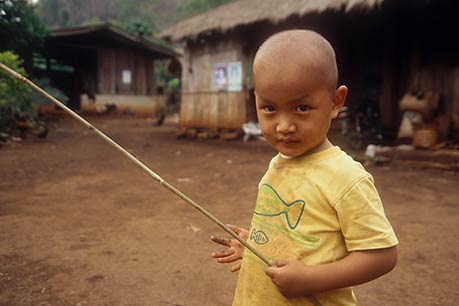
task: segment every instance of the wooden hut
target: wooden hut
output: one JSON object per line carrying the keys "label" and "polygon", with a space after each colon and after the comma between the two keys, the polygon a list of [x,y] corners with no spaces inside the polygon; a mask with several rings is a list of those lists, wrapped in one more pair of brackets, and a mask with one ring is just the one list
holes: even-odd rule
{"label": "wooden hut", "polygon": [[452,0],[437,1],[379,0],[240,0],[228,3],[208,12],[183,21],[163,31],[159,36],[181,46],[183,50],[182,65],[182,96],[180,122],[183,127],[238,128],[247,121],[255,120],[252,91],[251,66],[254,54],[262,41],[272,34],[285,29],[304,28],[316,30],[325,36],[335,48],[340,72],[340,83],[348,85],[350,89],[348,104],[354,106],[365,100],[374,102],[380,109],[382,123],[388,136],[394,136],[398,129],[401,117],[399,102],[404,95],[421,91],[425,92],[432,91],[443,99],[443,107],[437,111],[448,114],[449,121],[455,130],[459,130],[459,45],[452,35],[455,28],[454,15],[458,8],[457,2]]}
{"label": "wooden hut", "polygon": [[110,24],[99,24],[101,25],[85,26],[54,30],[45,43],[46,71],[53,85],[63,90],[70,97],[69,105],[74,109],[80,109],[86,112],[101,111],[108,107],[118,112],[126,112],[138,114],[144,114],[152,116],[157,108],[164,102],[164,98],[156,87],[154,77],[154,60],[174,58],[179,55],[174,49],[161,42],[130,34]]}

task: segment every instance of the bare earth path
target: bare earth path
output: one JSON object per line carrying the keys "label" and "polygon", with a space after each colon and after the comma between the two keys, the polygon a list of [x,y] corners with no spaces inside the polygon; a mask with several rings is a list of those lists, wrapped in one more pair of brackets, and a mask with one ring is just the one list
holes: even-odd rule
{"label": "bare earth path", "polygon": [[[201,215],[159,185],[127,159],[71,118],[53,122],[47,142],[35,142],[31,138],[20,144],[9,145],[0,149],[0,305],[114,305],[215,306],[231,304],[237,274],[231,274],[228,267],[216,264],[208,257],[214,247],[208,238],[211,234],[221,234],[220,230]],[[399,264],[391,274],[356,289],[359,305],[457,305],[459,298],[459,232],[457,228],[459,219],[459,175],[452,173],[391,167],[368,167],[374,176],[385,205],[386,212],[394,226],[401,242]],[[173,124],[154,128],[148,120],[119,117],[110,118],[92,117],[91,121],[155,170],[165,179],[180,189],[225,222],[245,226],[249,224],[256,196],[257,184],[274,152],[263,142],[176,140]]]}

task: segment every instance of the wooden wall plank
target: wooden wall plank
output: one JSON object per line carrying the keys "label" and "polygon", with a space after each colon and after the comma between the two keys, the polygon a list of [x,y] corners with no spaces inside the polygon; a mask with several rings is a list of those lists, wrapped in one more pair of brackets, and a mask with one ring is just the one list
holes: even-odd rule
{"label": "wooden wall plank", "polygon": [[184,127],[209,128],[230,128],[237,129],[241,128],[242,124],[246,122],[246,109],[244,92],[198,92],[196,93],[183,93],[182,98],[180,116],[180,125]]}
{"label": "wooden wall plank", "polygon": [[[187,127],[220,128],[232,128],[239,129],[248,120],[247,113],[246,88],[244,82],[246,78],[245,72],[249,61],[247,56],[243,53],[243,49],[239,40],[235,39],[229,39],[218,43],[207,42],[203,44],[199,44],[186,48],[186,52],[181,60],[182,68],[182,96],[180,116],[180,124]],[[212,75],[215,64],[223,63],[236,62],[241,62],[243,71],[242,80],[242,91],[238,92],[229,92],[225,90],[219,90],[213,83]]]}
{"label": "wooden wall plank", "polygon": [[[152,95],[156,93],[154,86],[154,59],[144,53],[128,49],[117,49],[99,48],[98,51],[98,93],[103,94],[120,94],[143,95]],[[131,73],[131,84],[123,84],[122,75],[123,70],[129,70]]]}

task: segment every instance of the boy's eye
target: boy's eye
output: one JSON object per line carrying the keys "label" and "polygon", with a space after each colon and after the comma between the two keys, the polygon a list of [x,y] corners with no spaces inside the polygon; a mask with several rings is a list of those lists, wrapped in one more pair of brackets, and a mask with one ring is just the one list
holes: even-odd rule
{"label": "boy's eye", "polygon": [[266,105],[262,107],[262,110],[265,112],[269,112],[267,113],[273,112],[275,111],[275,107],[270,105]]}
{"label": "boy's eye", "polygon": [[300,105],[296,106],[295,111],[300,112],[306,112],[310,110],[311,108],[310,106],[302,104],[303,105]]}

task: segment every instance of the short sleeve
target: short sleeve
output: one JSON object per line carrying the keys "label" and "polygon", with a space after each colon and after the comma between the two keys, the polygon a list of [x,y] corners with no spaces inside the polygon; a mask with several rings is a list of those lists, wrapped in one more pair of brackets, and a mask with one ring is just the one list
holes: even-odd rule
{"label": "short sleeve", "polygon": [[395,246],[398,242],[397,238],[391,225],[387,219],[378,193],[373,183],[372,177],[369,175],[362,178],[340,197],[335,207],[348,251],[375,249],[385,248]]}

